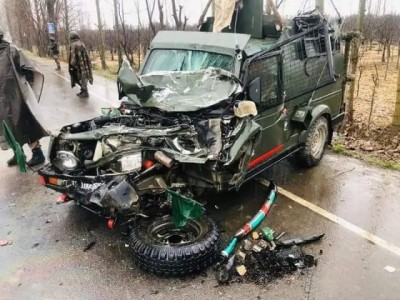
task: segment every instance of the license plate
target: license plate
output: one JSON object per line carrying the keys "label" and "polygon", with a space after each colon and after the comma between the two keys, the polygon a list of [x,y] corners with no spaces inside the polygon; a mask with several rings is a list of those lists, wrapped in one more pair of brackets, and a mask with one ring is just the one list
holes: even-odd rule
{"label": "license plate", "polygon": [[96,189],[103,184],[99,183],[91,183],[81,182],[73,181],[72,184],[76,187],[84,190],[91,191],[95,190]]}

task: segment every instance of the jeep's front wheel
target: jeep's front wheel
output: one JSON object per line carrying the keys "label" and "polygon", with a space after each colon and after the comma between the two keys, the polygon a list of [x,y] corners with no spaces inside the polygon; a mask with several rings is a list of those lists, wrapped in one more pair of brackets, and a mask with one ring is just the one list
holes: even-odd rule
{"label": "jeep's front wheel", "polygon": [[177,228],[174,224],[171,216],[166,216],[152,220],[140,222],[132,231],[130,237],[130,247],[132,251],[134,262],[140,267],[152,273],[159,275],[176,276],[180,276],[200,271],[212,264],[218,256],[219,231],[214,221],[207,217],[203,216],[195,220],[189,220],[185,226]]}
{"label": "jeep's front wheel", "polygon": [[321,116],[314,122],[308,130],[304,146],[298,154],[298,162],[302,165],[306,167],[312,167],[318,165],[321,160],[323,156],[328,139],[329,133],[329,127],[327,119],[325,117]]}

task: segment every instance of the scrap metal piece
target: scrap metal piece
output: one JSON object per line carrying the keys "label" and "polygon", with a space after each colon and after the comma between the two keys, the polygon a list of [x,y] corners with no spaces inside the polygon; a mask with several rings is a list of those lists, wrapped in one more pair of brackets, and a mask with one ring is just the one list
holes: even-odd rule
{"label": "scrap metal piece", "polygon": [[303,238],[296,238],[283,241],[279,242],[279,246],[289,247],[295,245],[300,245],[309,243],[321,240],[324,236],[326,234],[319,234],[321,235],[317,235]]}

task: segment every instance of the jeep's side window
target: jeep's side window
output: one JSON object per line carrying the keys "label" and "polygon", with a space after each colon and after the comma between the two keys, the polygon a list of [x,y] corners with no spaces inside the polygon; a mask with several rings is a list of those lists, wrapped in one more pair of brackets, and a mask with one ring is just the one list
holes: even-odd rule
{"label": "jeep's side window", "polygon": [[281,49],[283,58],[283,72],[285,75],[283,78],[283,89],[285,90],[287,98],[285,99],[288,101],[295,98],[300,95],[310,92],[334,80],[331,75],[331,71],[328,61],[326,36],[322,27],[301,36],[294,40],[282,45]]}
{"label": "jeep's side window", "polygon": [[261,103],[262,107],[267,108],[273,107],[278,105],[282,103],[282,99],[280,99],[279,94],[280,79],[279,64],[279,55],[274,56],[270,57],[259,58],[252,61],[249,66],[248,73],[248,78],[247,82],[250,83],[259,76],[261,83]]}

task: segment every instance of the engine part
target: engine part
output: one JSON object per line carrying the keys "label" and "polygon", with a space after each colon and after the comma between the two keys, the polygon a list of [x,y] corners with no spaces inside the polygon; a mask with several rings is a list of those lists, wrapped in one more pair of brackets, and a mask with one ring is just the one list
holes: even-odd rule
{"label": "engine part", "polygon": [[153,176],[144,179],[138,183],[136,185],[136,189],[140,195],[147,192],[152,191],[158,191],[162,190],[163,191],[167,189],[168,187],[163,178],[159,176]]}
{"label": "engine part", "polygon": [[165,154],[161,151],[156,151],[154,155],[155,159],[163,165],[168,168],[170,168],[172,167],[174,163],[173,159],[172,159]]}
{"label": "engine part", "polygon": [[123,180],[115,186],[109,189],[105,196],[101,200],[100,202],[103,207],[114,208],[120,211],[128,211],[132,210],[132,206],[138,202],[139,198],[134,188],[125,180]]}

